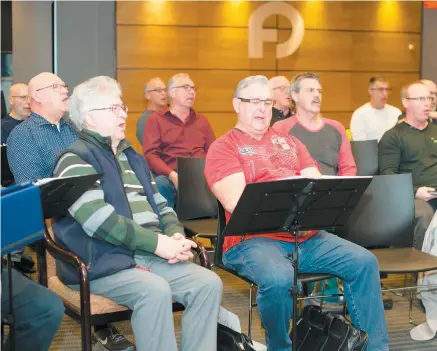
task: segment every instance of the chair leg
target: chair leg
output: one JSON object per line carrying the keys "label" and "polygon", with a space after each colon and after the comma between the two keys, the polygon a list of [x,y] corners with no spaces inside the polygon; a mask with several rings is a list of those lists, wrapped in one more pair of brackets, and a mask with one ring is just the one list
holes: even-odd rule
{"label": "chair leg", "polygon": [[[412,315],[413,301],[414,293],[415,293],[414,289],[411,289],[410,291],[409,304],[409,322],[410,324],[414,324]],[[413,273],[411,276],[411,285],[412,287],[415,283],[416,282],[417,284],[417,273]]]}
{"label": "chair leg", "polygon": [[89,285],[88,274],[85,266],[79,268],[80,275],[81,281],[80,287],[81,309],[81,323],[82,345],[82,351],[92,351],[91,326],[91,321],[90,298],[90,290]]}
{"label": "chair leg", "polygon": [[253,303],[253,292],[254,284],[252,284],[250,285],[249,296],[249,309],[248,328],[248,335],[250,339],[251,337],[252,321]]}
{"label": "chair leg", "polygon": [[[324,295],[324,292],[327,284],[327,280],[324,280],[322,284],[321,296],[325,296]],[[324,299],[325,298],[321,297],[320,300],[320,308],[322,308],[323,307]]]}

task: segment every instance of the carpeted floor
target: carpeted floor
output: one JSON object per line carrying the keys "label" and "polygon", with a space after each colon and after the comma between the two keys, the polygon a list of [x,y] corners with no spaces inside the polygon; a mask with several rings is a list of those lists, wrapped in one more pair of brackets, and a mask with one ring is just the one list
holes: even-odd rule
{"label": "carpeted floor", "polygon": [[[389,330],[390,346],[390,351],[433,351],[437,350],[437,338],[427,342],[417,342],[410,339],[409,332],[413,326],[408,323],[408,302],[407,298],[403,298],[393,295],[394,305],[392,310],[386,312]],[[243,332],[247,332],[248,284],[229,274],[219,269],[215,271],[221,276],[224,283],[223,306],[239,316],[243,330]],[[78,324],[68,317],[66,315],[50,350],[52,351],[77,350],[81,350],[80,341],[80,329]],[[252,332],[254,340],[264,343],[264,335],[257,313],[254,311],[254,320]],[[425,320],[425,315],[420,309],[418,301],[415,299],[413,313],[414,322],[421,323]],[[133,340],[132,330],[128,321],[115,324],[128,339]],[[400,286],[404,283],[404,276],[393,276],[388,279],[384,280],[384,284],[391,287]],[[179,337],[180,329],[181,313],[176,313],[175,318],[176,333]]]}

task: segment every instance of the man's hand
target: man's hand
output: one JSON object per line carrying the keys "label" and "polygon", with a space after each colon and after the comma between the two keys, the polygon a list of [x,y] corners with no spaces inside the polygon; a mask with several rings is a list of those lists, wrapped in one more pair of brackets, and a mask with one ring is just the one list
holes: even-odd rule
{"label": "man's hand", "polygon": [[432,199],[437,198],[437,195],[433,195],[429,192],[434,192],[435,190],[434,188],[428,187],[419,187],[414,198],[419,199],[424,201],[428,201]]}
{"label": "man's hand", "polygon": [[178,175],[175,171],[171,171],[169,175],[169,179],[173,182],[174,185],[176,190],[178,189]]}
{"label": "man's hand", "polygon": [[180,261],[185,261],[194,256],[190,251],[192,247],[193,248],[198,247],[196,243],[190,240],[184,238],[178,239],[161,234],[159,234],[157,247],[154,253],[159,256],[165,259],[170,260],[175,258]]}

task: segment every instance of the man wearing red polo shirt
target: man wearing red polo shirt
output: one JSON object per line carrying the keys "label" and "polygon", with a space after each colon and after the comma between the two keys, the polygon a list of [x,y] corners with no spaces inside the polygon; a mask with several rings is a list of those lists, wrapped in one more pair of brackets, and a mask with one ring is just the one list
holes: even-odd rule
{"label": "man wearing red polo shirt", "polygon": [[[235,127],[212,144],[206,157],[205,174],[209,187],[225,208],[228,221],[247,183],[278,180],[297,175],[312,177],[321,176],[316,164],[305,147],[296,137],[286,134],[279,134],[269,126],[272,112],[272,100],[267,78],[262,75],[244,78],[237,86],[233,101],[234,108],[238,115],[238,120]],[[387,330],[381,294],[378,265],[375,256],[363,248],[324,231],[300,232],[299,248],[300,252],[299,271],[303,273],[326,273],[336,275],[344,281],[344,292],[350,316],[354,325],[366,331],[369,336],[368,351],[388,351]],[[292,349],[291,341],[288,334],[292,315],[292,300],[289,290],[293,283],[293,268],[288,253],[295,251],[295,242],[289,233],[266,234],[264,235],[237,237],[229,237],[225,239],[223,250],[223,263],[229,268],[256,283],[258,287],[257,300],[260,318],[265,329],[268,350],[287,351]]]}
{"label": "man wearing red polo shirt", "polygon": [[178,187],[177,158],[205,157],[207,152],[215,137],[208,121],[203,115],[196,112],[192,109],[196,95],[196,88],[193,82],[187,74],[181,73],[173,76],[168,83],[168,94],[170,105],[170,109],[152,113],[146,123],[143,145],[144,154],[152,171],[156,175],[155,180],[160,192],[167,200],[170,207],[174,207],[176,192]]}

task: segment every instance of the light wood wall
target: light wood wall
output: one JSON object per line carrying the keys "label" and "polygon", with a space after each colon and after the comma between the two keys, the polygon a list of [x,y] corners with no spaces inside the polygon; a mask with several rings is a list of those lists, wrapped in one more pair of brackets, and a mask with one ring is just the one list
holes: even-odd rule
{"label": "light wood wall", "polygon": [[[401,1],[382,1],[378,2],[356,1],[289,1],[300,12],[305,24],[304,39],[299,49],[289,57],[276,60],[275,43],[264,43],[264,57],[260,59],[248,59],[248,24],[251,13],[264,2],[238,1],[200,1],[194,2],[161,0],[138,2],[118,1],[116,10],[117,34],[117,77],[122,87],[124,95],[123,100],[129,108],[127,136],[138,150],[142,149],[135,137],[135,122],[146,106],[143,94],[143,85],[150,78],[160,76],[165,82],[175,73],[184,72],[189,74],[198,88],[197,96],[194,108],[207,116],[218,137],[234,126],[235,118],[232,107],[232,95],[238,81],[248,75],[261,74],[268,76],[284,75],[290,78],[301,71],[314,71],[320,74],[324,91],[322,106],[323,115],[340,121],[348,129],[352,111],[367,101],[367,84],[370,77],[376,75],[386,77],[394,91],[388,102],[401,108],[399,93],[401,86],[408,82],[419,78],[420,64],[421,22],[421,2]],[[287,18],[278,15],[267,18],[263,26],[278,29],[278,43],[288,39],[291,29]]]}

